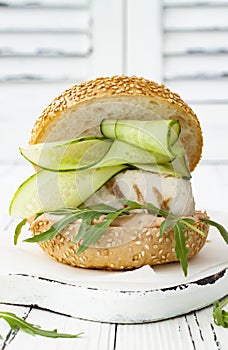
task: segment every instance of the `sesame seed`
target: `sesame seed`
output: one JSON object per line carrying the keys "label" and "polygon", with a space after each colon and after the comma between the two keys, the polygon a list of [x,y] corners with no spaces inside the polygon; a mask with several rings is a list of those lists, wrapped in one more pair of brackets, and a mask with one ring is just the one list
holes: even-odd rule
{"label": "sesame seed", "polygon": [[86,267],[85,264],[80,263],[78,266],[84,268]]}
{"label": "sesame seed", "polygon": [[140,241],[136,241],[135,244],[137,245],[141,245],[143,243]]}

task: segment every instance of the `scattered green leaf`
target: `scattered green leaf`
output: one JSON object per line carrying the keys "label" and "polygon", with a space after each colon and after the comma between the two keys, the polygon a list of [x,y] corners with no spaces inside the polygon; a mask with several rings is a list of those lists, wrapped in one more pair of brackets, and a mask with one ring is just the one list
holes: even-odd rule
{"label": "scattered green leaf", "polygon": [[32,237],[25,240],[23,241],[28,242],[44,242],[52,239],[63,229],[70,223],[77,219],[77,215],[75,214],[71,214],[67,216],[66,216],[61,220],[54,223],[50,228],[50,229],[38,235],[36,235]]}
{"label": "scattered green leaf", "polygon": [[[176,258],[180,261],[185,277],[187,274],[187,257],[189,250],[186,246],[186,240],[190,238],[189,230],[192,230],[204,236],[206,234],[194,225],[194,220],[190,218],[181,218],[171,213],[156,207],[150,203],[142,204],[142,205],[137,202],[129,200],[121,199],[120,201],[124,206],[124,208],[119,209],[103,204],[99,204],[91,207],[67,208],[51,212],[51,214],[60,215],[64,217],[54,223],[47,231],[33,237],[25,240],[27,242],[44,242],[53,238],[63,229],[69,224],[80,218],[82,220],[77,233],[73,240],[74,243],[79,243],[79,247],[76,254],[79,255],[90,246],[95,244],[117,217],[130,214],[132,210],[139,209],[145,209],[149,214],[161,216],[165,218],[160,227],[160,234],[162,238],[167,230],[173,228],[174,232]],[[208,224],[217,228],[227,244],[228,244],[228,233],[222,225],[210,220],[201,218],[200,220],[205,222]],[[15,241],[16,243],[25,220],[18,224],[15,234]],[[106,217],[100,222],[94,224],[94,219],[99,219],[103,214]]]}
{"label": "scattered green leaf", "polygon": [[223,238],[227,245],[228,243],[228,233],[226,229],[220,224],[214,221],[207,219],[201,218],[203,219],[199,219],[204,222],[205,222],[211,226],[213,226],[217,228]]}
{"label": "scattered green leaf", "polygon": [[213,315],[214,321],[216,325],[221,326],[225,328],[228,328],[228,311],[226,311],[223,309],[228,302],[228,298],[227,298],[220,303],[218,302],[220,301],[215,301],[214,304],[213,311]]}
{"label": "scattered green leaf", "polygon": [[175,221],[170,219],[167,219],[163,221],[160,226],[160,235],[163,239],[165,233],[170,229],[172,229],[175,224]]}
{"label": "scattered green leaf", "polygon": [[24,220],[20,221],[16,227],[14,237],[14,244],[17,245],[18,240],[19,236],[21,233],[23,226],[27,223],[27,219],[22,219]]}
{"label": "scattered green leaf", "polygon": [[184,232],[184,228],[181,224],[177,222],[174,226],[174,235],[175,247],[175,251],[177,259],[179,259],[180,262],[185,276],[187,276],[187,271],[188,265],[187,254],[189,253],[189,249],[186,246],[186,238]]}
{"label": "scattered green leaf", "polygon": [[[126,208],[119,210],[114,212],[114,211],[106,215],[106,217],[103,221],[93,225],[89,226],[89,225],[85,228],[83,232],[84,234],[84,238],[82,243],[78,249],[76,254],[78,255],[80,254],[90,246],[96,243],[99,239],[105,232],[114,220],[124,212],[126,211]],[[79,228],[79,231],[76,237],[75,236],[75,241],[79,240],[78,239],[78,234],[81,239],[80,230]]]}
{"label": "scattered green leaf", "polygon": [[17,316],[13,313],[9,312],[0,312],[0,318],[4,319],[9,325],[13,331],[19,329],[34,336],[35,335],[52,338],[78,338],[81,334],[82,336],[83,332],[76,334],[74,334],[58,333],[57,329],[51,330],[44,330],[39,327],[41,326],[34,325],[25,321],[25,320]]}

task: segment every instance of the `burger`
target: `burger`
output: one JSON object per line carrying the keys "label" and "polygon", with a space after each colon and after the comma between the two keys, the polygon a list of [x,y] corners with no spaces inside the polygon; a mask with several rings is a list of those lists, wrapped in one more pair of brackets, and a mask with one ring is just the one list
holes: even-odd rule
{"label": "burger", "polygon": [[25,223],[29,223],[32,236],[26,239],[27,242],[37,242],[44,251],[57,261],[77,267],[114,270],[124,270],[138,268],[144,265],[153,265],[180,261],[186,276],[188,259],[198,254],[206,241],[210,225],[217,226],[227,244],[228,238],[226,230],[220,225],[210,220],[205,212],[196,211],[190,182],[191,174],[201,158],[202,146],[202,134],[199,122],[193,111],[177,94],[172,92],[166,87],[143,78],[123,76],[112,76],[88,81],[72,87],[53,100],[37,120],[31,134],[30,145],[20,149],[23,156],[35,166],[35,173],[18,188],[10,204],[10,215],[23,219],[16,228],[14,239],[16,244],[22,227]]}

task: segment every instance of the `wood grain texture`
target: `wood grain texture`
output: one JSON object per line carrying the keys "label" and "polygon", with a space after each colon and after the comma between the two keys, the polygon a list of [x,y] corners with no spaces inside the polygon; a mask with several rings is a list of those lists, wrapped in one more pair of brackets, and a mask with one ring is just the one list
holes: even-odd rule
{"label": "wood grain texture", "polygon": [[141,349],[148,350],[155,348],[158,350],[183,350],[199,350],[203,349],[212,350],[226,350],[227,340],[227,330],[214,325],[212,317],[212,307],[208,307],[202,310],[188,314],[188,315],[160,322],[150,323],[138,325],[115,325],[81,320],[52,312],[38,309],[31,306],[26,308],[14,305],[7,305],[0,303],[0,310],[14,312],[19,316],[25,318],[28,322],[39,325],[44,329],[52,329],[56,328],[62,332],[70,333],[85,332],[79,339],[55,339],[45,338],[38,336],[34,337],[21,331],[16,332],[12,332],[8,326],[4,321],[0,321],[0,332],[4,338],[0,342],[0,349],[18,350],[25,347],[32,350],[43,348],[50,350],[56,350],[64,348],[71,350],[75,349],[82,350],[124,350],[128,349],[135,350]]}

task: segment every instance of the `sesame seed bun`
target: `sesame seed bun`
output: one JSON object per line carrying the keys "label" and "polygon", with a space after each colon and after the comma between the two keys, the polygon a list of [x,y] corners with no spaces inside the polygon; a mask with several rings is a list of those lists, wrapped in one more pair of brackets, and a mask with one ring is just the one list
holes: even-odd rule
{"label": "sesame seed bun", "polygon": [[[191,172],[200,160],[202,149],[202,134],[198,119],[190,107],[182,100],[178,94],[172,92],[166,87],[142,78],[122,76],[114,76],[112,77],[100,78],[76,85],[64,92],[51,103],[37,120],[31,135],[30,144],[58,141],[84,136],[101,135],[99,126],[101,121],[106,118],[115,119],[138,119],[142,120],[161,119],[179,119],[181,126],[180,138],[185,148]],[[89,248],[77,256],[76,252],[78,248],[78,244],[73,244],[69,232],[74,233],[78,230],[77,223],[68,225],[64,230],[53,239],[44,243],[39,243],[42,249],[52,257],[60,262],[80,267],[117,270],[137,268],[146,264],[152,265],[176,261],[176,257],[174,249],[174,235],[172,230],[161,239],[159,232],[160,224],[153,225],[153,227],[135,228],[110,227],[105,234],[106,240],[110,235],[109,244]],[[196,226],[206,233],[205,238],[194,231],[190,232],[190,238],[187,242],[190,250],[188,258],[196,255],[205,243],[209,225],[200,221],[199,217],[205,217],[205,215],[197,211],[194,216]],[[31,224],[31,230],[35,235],[47,230],[52,223],[49,218],[40,217]],[[112,238],[121,236],[123,232],[126,240],[126,233],[130,239],[121,243],[112,247]]]}
{"label": "sesame seed bun", "polygon": [[[138,268],[146,264],[155,265],[177,261],[174,249],[174,236],[173,229],[166,233],[162,239],[159,232],[161,223],[164,219],[159,217],[152,227],[146,227],[142,229],[138,228],[110,227],[102,238],[97,242],[96,247],[89,247],[84,252],[77,256],[76,253],[79,245],[71,242],[79,227],[79,224],[75,223],[70,224],[53,239],[43,243],[39,243],[42,249],[50,256],[54,259],[62,263],[85,268],[92,268],[114,270],[124,270]],[[190,251],[187,258],[189,259],[198,253],[205,244],[209,228],[207,224],[199,220],[201,218],[207,218],[206,214],[197,211],[194,216],[195,221],[194,225],[205,233],[205,237],[194,231],[189,232],[189,239],[187,243]],[[48,218],[42,216],[32,223],[30,227],[34,235],[39,234],[49,229],[53,222]],[[130,238],[126,242],[126,234]]]}
{"label": "sesame seed bun", "polygon": [[202,135],[200,125],[196,116],[190,107],[182,100],[178,94],[172,92],[166,87],[142,78],[122,76],[114,76],[110,77],[100,78],[76,85],[65,91],[58,97],[46,108],[38,119],[33,129],[30,142],[31,144],[64,140],[81,136],[96,135],[101,135],[99,126],[102,119],[139,119],[143,120],[160,119],[179,119],[181,126],[181,133],[180,138],[185,148],[188,160],[190,171],[192,171],[200,160],[202,151]]}

